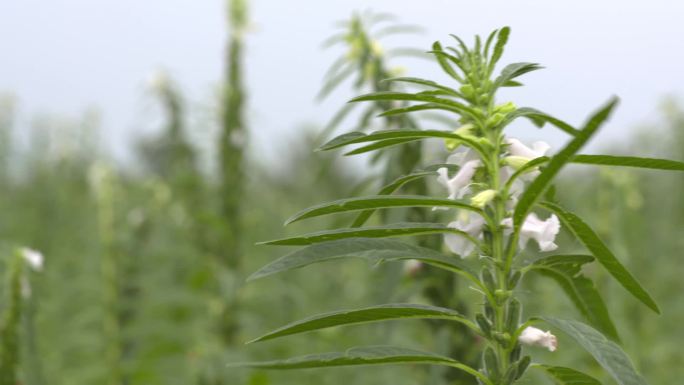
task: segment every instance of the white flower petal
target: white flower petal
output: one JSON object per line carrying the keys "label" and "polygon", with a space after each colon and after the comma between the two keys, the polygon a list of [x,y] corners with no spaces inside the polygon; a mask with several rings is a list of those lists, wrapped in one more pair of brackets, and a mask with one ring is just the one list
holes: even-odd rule
{"label": "white flower petal", "polygon": [[477,169],[482,163],[478,160],[472,160],[467,162],[462,166],[454,177],[450,179],[448,177],[448,172],[446,168],[437,169],[438,175],[437,181],[448,189],[449,199],[459,199],[469,192],[468,187]]}
{"label": "white flower petal", "polygon": [[508,138],[504,141],[508,146],[508,151],[511,155],[515,156],[526,157],[524,158],[534,159],[545,155],[550,148],[548,144],[542,141],[538,141],[532,144],[532,148],[528,147],[519,140],[514,138]]}
{"label": "white flower petal", "polygon": [[[484,219],[480,215],[473,213],[462,213],[457,220],[448,224],[448,227],[462,231],[474,238],[481,239],[483,227],[485,223]],[[464,258],[472,253],[475,249],[475,245],[467,238],[461,235],[448,233],[444,235],[445,245],[453,252]]]}
{"label": "white flower petal", "polygon": [[554,242],[556,236],[559,232],[560,228],[560,223],[558,217],[555,215],[551,215],[548,219],[543,221],[535,214],[531,213],[526,218],[521,228],[520,235],[519,245],[521,249],[525,247],[529,239],[534,239],[538,244],[541,252],[553,251],[558,247]]}
{"label": "white flower petal", "polygon": [[520,335],[518,339],[520,343],[530,346],[539,346],[547,348],[549,351],[553,352],[557,350],[558,344],[556,336],[555,336],[548,331],[545,332],[537,328],[531,327],[526,327]]}

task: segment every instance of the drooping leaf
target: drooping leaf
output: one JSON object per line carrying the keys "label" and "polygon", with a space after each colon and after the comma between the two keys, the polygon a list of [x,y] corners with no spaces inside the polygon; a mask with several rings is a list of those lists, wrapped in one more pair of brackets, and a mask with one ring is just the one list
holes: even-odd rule
{"label": "drooping leaf", "polygon": [[331,312],[314,316],[288,324],[251,341],[249,343],[268,340],[285,336],[338,326],[369,323],[389,320],[410,319],[444,319],[462,322],[466,319],[457,311],[446,308],[414,304],[388,304],[357,309]]}
{"label": "drooping leaf", "polygon": [[376,263],[388,261],[399,261],[414,259],[464,276],[471,280],[475,280],[475,274],[467,264],[459,258],[446,256],[434,250],[387,239],[349,238],[311,245],[292,252],[270,263],[251,275],[247,280],[253,280],[282,272],[307,266],[312,264],[345,258],[361,258]]}
{"label": "drooping leaf", "polygon": [[684,162],[675,161],[666,159],[648,158],[625,156],[597,155],[575,155],[572,159],[573,164],[574,163],[598,165],[618,166],[664,170],[680,171],[684,171]]}
{"label": "drooping leaf", "polygon": [[543,207],[556,214],[562,222],[595,257],[598,261],[626,290],[643,303],[657,313],[660,313],[658,306],[653,299],[639,283],[620,262],[605,244],[591,228],[576,215],[565,210],[556,204],[548,202],[539,204]]}
{"label": "drooping leaf", "polygon": [[577,134],[578,130],[573,127],[569,124],[561,120],[534,108],[526,107],[521,107],[507,116],[508,123],[509,122],[520,117],[526,118],[532,121],[536,126],[541,127],[546,123],[550,123],[565,132],[573,136]]}
{"label": "drooping leaf", "polygon": [[540,317],[538,318],[561,330],[570,336],[595,358],[598,363],[621,385],[648,385],[645,379],[637,373],[632,363],[626,354],[616,343],[609,340],[599,332],[591,327],[578,321],[569,320],[565,320],[549,317]]}
{"label": "drooping leaf", "polygon": [[557,255],[537,260],[528,267],[556,281],[579,311],[586,318],[588,322],[615,341],[619,341],[619,335],[611,318],[604,302],[591,280],[581,274],[581,266],[594,260],[593,256],[585,255]]}
{"label": "drooping leaf", "polygon": [[592,377],[586,374],[570,368],[537,364],[533,364],[531,367],[540,369],[547,373],[559,385],[602,385],[599,381]]}
{"label": "drooping leaf", "polygon": [[315,206],[304,210],[294,215],[286,221],[285,225],[301,220],[314,217],[331,214],[375,209],[401,207],[445,207],[458,208],[473,211],[481,214],[483,211],[464,202],[451,199],[441,198],[435,198],[427,196],[399,195],[393,196],[379,195],[381,196],[372,196],[348,198],[334,201]]}
{"label": "drooping leaf", "polygon": [[444,233],[450,233],[463,234],[463,232],[438,223],[396,223],[380,226],[361,228],[349,228],[323,231],[300,236],[264,242],[259,244],[272,245],[307,245],[340,239],[351,238],[381,238]]}
{"label": "drooping leaf", "polygon": [[345,352],[326,353],[310,355],[282,360],[236,364],[232,366],[248,367],[262,369],[296,369],[367,365],[400,364],[421,364],[449,366],[463,370],[479,378],[488,385],[493,385],[488,379],[475,370],[450,358],[413,349],[390,346],[353,347]]}
{"label": "drooping leaf", "polygon": [[521,196],[514,213],[513,218],[517,231],[522,224],[529,211],[562,168],[584,145],[593,135],[605,120],[609,117],[611,112],[617,103],[617,98],[612,98],[609,103],[592,116],[587,123],[564,148],[549,161],[547,165],[537,178],[530,184]]}
{"label": "drooping leaf", "polygon": [[544,68],[537,63],[513,63],[506,66],[501,72],[494,82],[497,88],[526,73]]}

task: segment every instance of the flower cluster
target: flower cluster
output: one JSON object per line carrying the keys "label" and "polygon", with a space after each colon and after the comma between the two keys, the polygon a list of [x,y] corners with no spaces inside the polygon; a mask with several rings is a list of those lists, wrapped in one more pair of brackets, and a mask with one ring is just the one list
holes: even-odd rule
{"label": "flower cluster", "polygon": [[[437,181],[448,189],[448,199],[462,199],[471,195],[470,203],[474,206],[483,208],[499,194],[505,194],[506,209],[512,211],[525,187],[525,183],[532,181],[540,173],[536,168],[532,168],[515,179],[510,181],[516,171],[532,160],[544,156],[550,147],[546,142],[537,141],[529,147],[513,137],[505,139],[505,152],[500,173],[501,185],[511,185],[505,192],[478,188],[483,183],[477,183],[477,172],[484,165],[477,152],[471,149],[458,149],[448,157],[447,164],[458,166],[458,172],[450,178],[447,167],[439,168]],[[478,213],[469,212],[458,212],[456,220],[447,225],[452,228],[463,232],[463,234],[445,234],[445,243],[451,251],[463,257],[473,254],[476,246],[471,239],[482,239],[485,225],[485,221]],[[531,213],[526,218],[520,232],[519,246],[522,250],[531,238],[536,241],[541,252],[554,251],[558,246],[553,242],[560,229],[559,219],[553,214],[544,221],[535,214]],[[512,218],[506,217],[501,223],[509,234],[513,224]]]}

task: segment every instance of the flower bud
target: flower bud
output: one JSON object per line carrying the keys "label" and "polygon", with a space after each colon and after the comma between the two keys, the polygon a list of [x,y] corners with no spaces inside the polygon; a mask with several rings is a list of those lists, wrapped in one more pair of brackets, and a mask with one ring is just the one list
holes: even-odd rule
{"label": "flower bud", "polygon": [[505,114],[499,113],[494,113],[493,115],[488,118],[486,122],[486,126],[491,127],[495,127],[502,123],[506,116]]}
{"label": "flower bud", "polygon": [[[466,123],[454,131],[454,134],[465,137],[466,136],[474,136],[475,126],[469,123]],[[461,145],[462,141],[458,139],[446,139],[445,144],[448,151],[453,151]]]}
{"label": "flower bud", "polygon": [[44,259],[43,254],[35,250],[28,248],[21,248],[20,251],[21,255],[31,268],[36,271],[41,271],[43,267]]}
{"label": "flower bud", "polygon": [[497,196],[498,192],[492,189],[488,189],[481,192],[471,198],[471,205],[472,205],[478,208],[482,208],[490,202]]}
{"label": "flower bud", "polygon": [[520,156],[508,156],[504,158],[504,162],[505,164],[510,166],[517,170],[521,168],[531,160],[531,159],[526,157]]}
{"label": "flower bud", "polygon": [[507,114],[512,112],[516,110],[517,109],[516,105],[512,102],[509,102],[499,105],[494,108],[494,112],[499,112],[503,114]]}

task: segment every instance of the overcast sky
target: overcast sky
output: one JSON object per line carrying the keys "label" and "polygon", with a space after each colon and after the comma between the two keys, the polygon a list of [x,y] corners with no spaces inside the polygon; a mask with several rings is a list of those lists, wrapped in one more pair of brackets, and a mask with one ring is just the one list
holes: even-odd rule
{"label": "overcast sky", "polygon": [[[276,153],[278,141],[306,123],[324,122],[352,93],[339,92],[321,105],[313,101],[326,68],[340,51],[321,51],[320,42],[333,31],[334,21],[346,18],[355,10],[368,9],[393,12],[404,22],[424,25],[427,33],[401,41],[394,39],[387,43],[427,48],[435,39],[448,40],[449,32],[468,38],[508,24],[513,31],[504,62],[529,61],[542,63],[547,69],[527,76],[526,87],[505,94],[519,104],[537,107],[574,123],[580,123],[586,115],[614,93],[623,100],[615,117],[594,145],[620,139],[629,127],[655,119],[659,101],[666,95],[681,96],[684,90],[683,54],[684,50],[684,2],[665,0],[636,1],[614,0],[539,1],[375,0],[253,0],[251,6],[252,31],[249,36],[246,68],[250,90],[249,107],[253,141],[269,141],[260,147]],[[149,125],[151,99],[143,86],[155,68],[167,68],[177,80],[195,106],[210,102],[222,74],[225,33],[225,2],[221,0],[17,0],[0,2],[0,92],[13,92],[20,101],[20,113],[24,120],[43,112],[79,116],[88,107],[97,106],[102,113],[102,124],[109,144],[119,156],[125,156],[130,137]],[[411,61],[409,74],[428,78],[440,76],[436,65]],[[544,137],[560,147],[564,138],[546,133]],[[530,130],[519,135],[526,138],[535,138],[539,132]]]}

